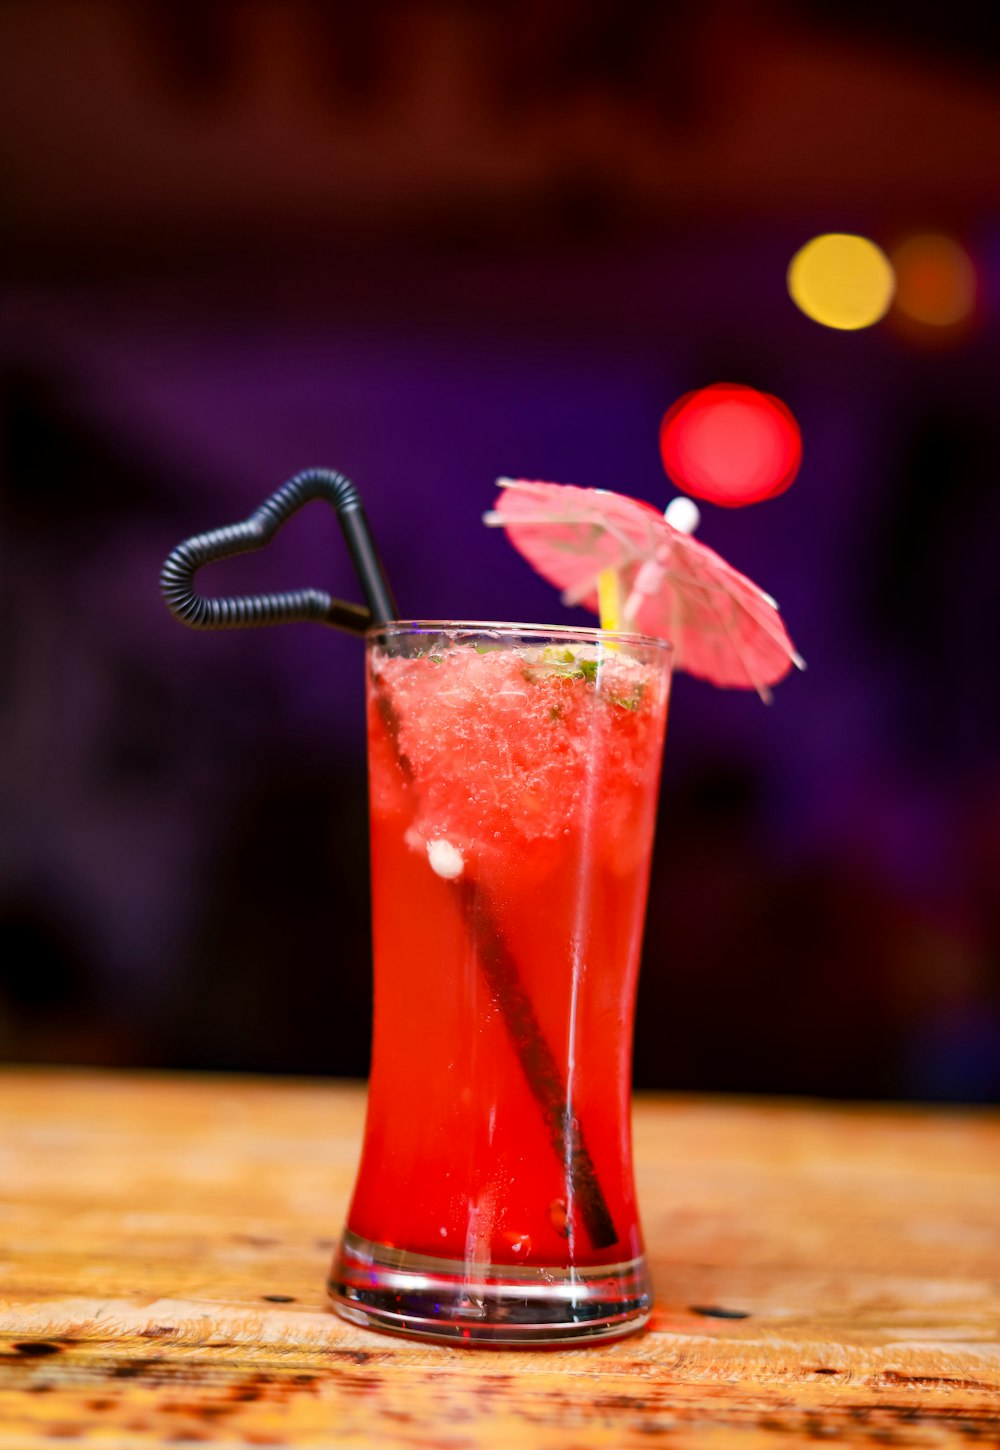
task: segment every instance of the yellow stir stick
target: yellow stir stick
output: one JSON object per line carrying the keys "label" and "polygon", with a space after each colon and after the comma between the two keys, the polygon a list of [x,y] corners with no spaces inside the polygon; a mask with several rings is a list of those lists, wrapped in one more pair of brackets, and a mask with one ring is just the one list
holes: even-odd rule
{"label": "yellow stir stick", "polygon": [[600,625],[602,629],[617,632],[623,629],[624,600],[621,577],[618,568],[610,567],[598,573],[597,585]]}

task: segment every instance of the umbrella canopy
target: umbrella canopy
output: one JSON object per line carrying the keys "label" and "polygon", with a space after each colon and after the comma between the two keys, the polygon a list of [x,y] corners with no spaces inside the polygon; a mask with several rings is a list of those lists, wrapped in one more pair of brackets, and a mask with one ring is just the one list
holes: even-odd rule
{"label": "umbrella canopy", "polygon": [[483,516],[486,524],[505,528],[511,541],[541,575],[562,589],[565,604],[580,604],[598,613],[598,580],[616,572],[624,605],[621,627],[668,640],[673,645],[675,666],[720,686],[754,689],[768,700],[768,687],[785,676],[793,664],[803,668],[772,598],[707,547],[676,526],[649,504],[609,491],[542,482],[501,479],[502,490],[493,511]]}

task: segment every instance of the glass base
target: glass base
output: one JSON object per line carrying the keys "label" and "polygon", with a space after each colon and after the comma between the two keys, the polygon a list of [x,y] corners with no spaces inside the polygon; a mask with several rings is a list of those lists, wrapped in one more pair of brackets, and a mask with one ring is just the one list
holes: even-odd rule
{"label": "glass base", "polygon": [[362,1326],[446,1342],[500,1346],[537,1346],[613,1338],[642,1328],[653,1310],[651,1286],[644,1258],[597,1268],[582,1269],[476,1264],[418,1254],[382,1245],[345,1231],[327,1284],[333,1307],[343,1318]]}

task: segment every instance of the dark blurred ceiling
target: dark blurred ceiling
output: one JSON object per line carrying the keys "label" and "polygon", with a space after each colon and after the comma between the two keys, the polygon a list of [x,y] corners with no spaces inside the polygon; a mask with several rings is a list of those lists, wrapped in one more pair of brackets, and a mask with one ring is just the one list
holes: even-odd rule
{"label": "dark blurred ceiling", "polygon": [[846,0],[803,0],[786,8],[790,18],[794,13],[825,32],[854,39],[860,44],[889,47],[899,53],[921,56],[935,65],[950,60],[975,70],[995,72],[1000,64],[1000,7],[989,3],[942,4],[940,0]]}
{"label": "dark blurred ceiling", "polygon": [[363,237],[395,244],[421,238],[482,242],[585,241],[590,235],[795,218],[806,225],[958,226],[995,214],[1000,198],[1000,96],[995,83],[1000,44],[998,8],[828,0],[714,0],[668,5],[649,0],[556,0],[469,4],[370,0],[365,6],[280,0],[7,0],[0,8],[0,161],[4,259],[15,274],[34,275],[135,264],[164,267],[238,247],[243,254]]}

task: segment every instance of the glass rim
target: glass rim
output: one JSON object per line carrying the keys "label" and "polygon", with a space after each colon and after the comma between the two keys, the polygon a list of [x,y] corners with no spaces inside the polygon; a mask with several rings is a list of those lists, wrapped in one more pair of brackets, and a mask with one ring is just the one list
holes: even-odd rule
{"label": "glass rim", "polygon": [[670,642],[658,637],[622,630],[607,630],[597,626],[555,625],[506,621],[419,619],[395,619],[371,625],[365,632],[366,642],[372,642],[385,634],[456,633],[482,634],[489,633],[532,638],[554,638],[601,644],[610,642],[655,649],[672,655],[674,647]]}

